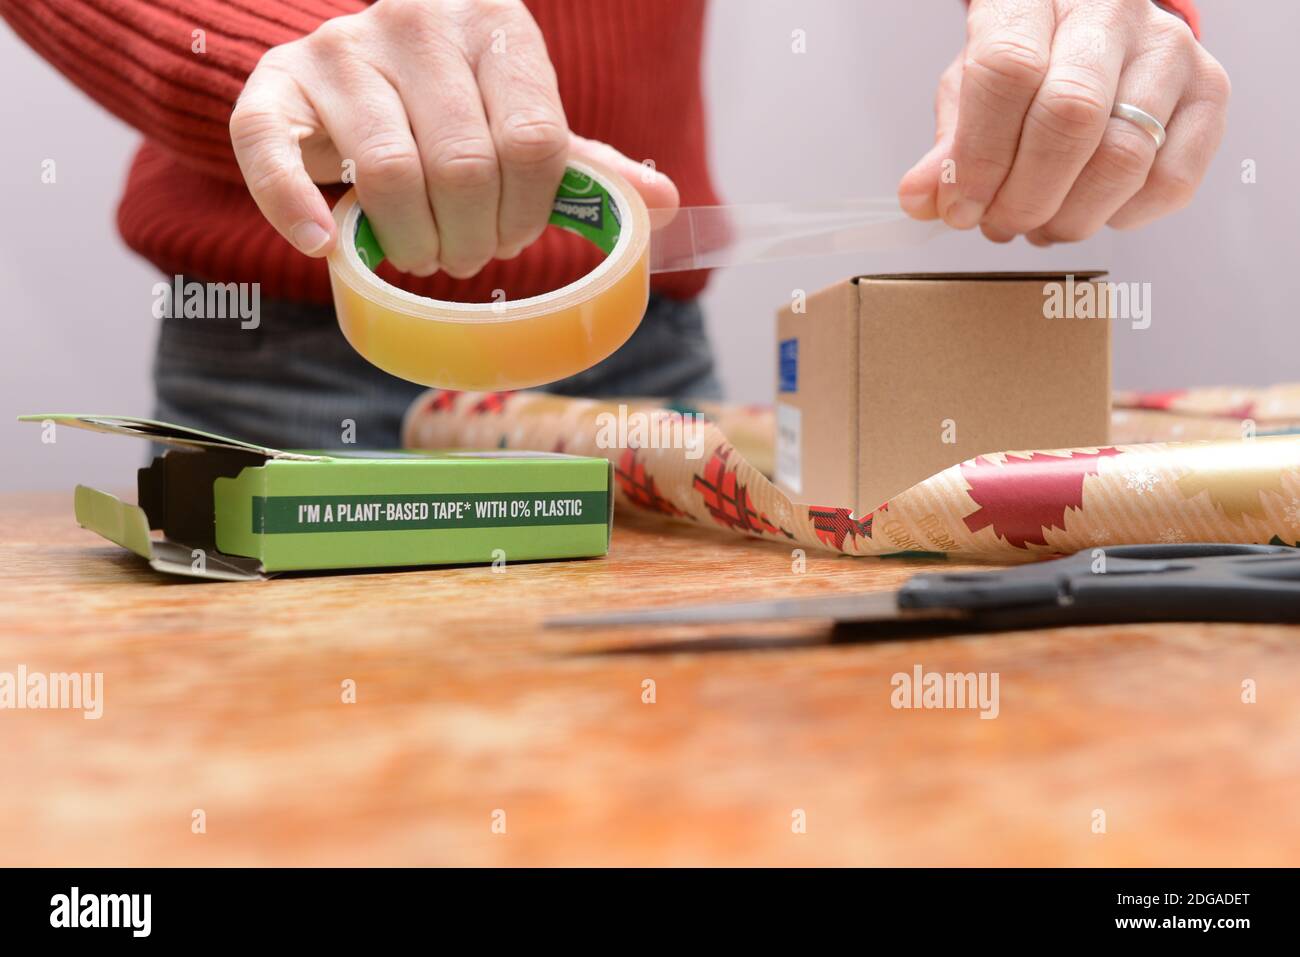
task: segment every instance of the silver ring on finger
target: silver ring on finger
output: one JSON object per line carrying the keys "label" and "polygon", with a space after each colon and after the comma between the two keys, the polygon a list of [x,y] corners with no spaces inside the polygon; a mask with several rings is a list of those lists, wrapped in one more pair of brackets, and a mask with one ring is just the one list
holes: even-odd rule
{"label": "silver ring on finger", "polygon": [[1166,131],[1164,126],[1155,116],[1136,106],[1128,103],[1116,102],[1112,110],[1111,116],[1129,121],[1145,131],[1153,138],[1157,151],[1163,146],[1166,140]]}

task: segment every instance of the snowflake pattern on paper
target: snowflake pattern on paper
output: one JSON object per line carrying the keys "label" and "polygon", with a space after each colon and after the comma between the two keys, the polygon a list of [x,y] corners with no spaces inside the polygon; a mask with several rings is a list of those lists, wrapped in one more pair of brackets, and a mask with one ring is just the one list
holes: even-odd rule
{"label": "snowflake pattern on paper", "polygon": [[1095,546],[1102,546],[1110,544],[1112,536],[1109,528],[1103,526],[1096,529],[1088,536],[1088,544]]}
{"label": "snowflake pattern on paper", "polygon": [[1293,498],[1289,504],[1284,507],[1284,517],[1287,523],[1293,528],[1300,529],[1300,499]]}
{"label": "snowflake pattern on paper", "polygon": [[1140,495],[1151,492],[1160,481],[1160,476],[1147,466],[1140,466],[1125,473],[1126,487]]}

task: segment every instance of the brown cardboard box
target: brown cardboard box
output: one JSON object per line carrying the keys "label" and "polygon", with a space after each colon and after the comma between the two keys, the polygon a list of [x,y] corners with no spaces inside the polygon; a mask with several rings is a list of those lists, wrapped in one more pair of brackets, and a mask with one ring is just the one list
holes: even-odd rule
{"label": "brown cardboard box", "polygon": [[[777,484],[797,502],[851,508],[860,516],[932,474],[975,455],[1001,451],[1101,445],[1107,442],[1110,412],[1110,323],[1107,319],[1049,318],[1045,315],[1046,283],[1068,282],[1064,273],[950,273],[860,276],[810,295],[801,313],[796,302],[778,316]],[[1094,282],[1103,272],[1073,273],[1074,287]],[[1103,316],[1108,298],[1095,289]]]}

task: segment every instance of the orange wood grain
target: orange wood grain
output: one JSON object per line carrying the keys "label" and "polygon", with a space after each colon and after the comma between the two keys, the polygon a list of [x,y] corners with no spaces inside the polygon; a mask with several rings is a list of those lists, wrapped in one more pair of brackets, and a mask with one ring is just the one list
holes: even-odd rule
{"label": "orange wood grain", "polygon": [[[193,583],[159,576],[134,557],[75,527],[69,495],[0,496],[0,671],[103,671],[106,709],[98,722],[64,711],[0,711],[0,864],[496,864],[1239,865],[1300,863],[1300,628],[1258,625],[1095,627],[828,646],[815,626],[582,633],[539,629],[542,617],[576,611],[892,587],[927,563],[811,556],[801,576],[783,547],[620,516],[610,557],[593,561],[376,573],[290,576],[259,584]],[[919,663],[927,670],[1000,673],[1001,716],[981,721],[974,712],[893,710],[890,677]],[[689,651],[681,641],[708,636],[736,638]],[[357,681],[358,703],[341,703],[341,681]],[[1258,682],[1258,703],[1241,703],[1244,678]],[[206,812],[207,833],[190,833],[193,809]],[[1106,810],[1107,833],[1091,832],[1093,809]],[[641,703],[643,679],[656,681],[656,703]],[[670,653],[618,650],[677,642]],[[807,833],[792,833],[794,810],[806,813]],[[505,811],[506,834],[492,833],[494,810]]]}

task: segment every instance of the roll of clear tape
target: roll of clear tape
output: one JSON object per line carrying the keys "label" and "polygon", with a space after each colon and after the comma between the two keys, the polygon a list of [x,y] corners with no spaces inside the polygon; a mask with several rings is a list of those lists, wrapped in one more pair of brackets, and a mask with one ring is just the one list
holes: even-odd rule
{"label": "roll of clear tape", "polygon": [[336,313],[340,328],[352,347],[372,364],[400,378],[430,386],[460,390],[499,390],[529,388],[558,380],[589,368],[615,351],[629,338],[644,316],[649,294],[649,218],[641,196],[617,174],[592,162],[570,160],[550,215],[550,223],[583,236],[605,252],[605,258],[592,272],[561,288],[535,297],[486,303],[456,303],[419,296],[389,284],[374,273],[384,255],[352,189],[334,207],[340,241],[328,259]]}

